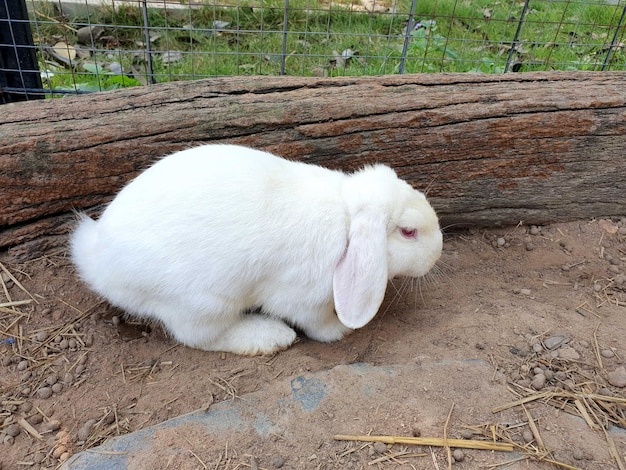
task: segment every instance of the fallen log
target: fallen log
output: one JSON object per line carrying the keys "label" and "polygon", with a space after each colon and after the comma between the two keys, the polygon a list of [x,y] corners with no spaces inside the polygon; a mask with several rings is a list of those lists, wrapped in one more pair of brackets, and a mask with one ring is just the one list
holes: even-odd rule
{"label": "fallen log", "polygon": [[69,230],[72,209],[96,207],[110,200],[119,188],[162,155],[201,143],[232,142],[268,150],[285,157],[347,170],[373,162],[385,162],[416,187],[425,190],[445,225],[475,226],[542,223],[609,215],[626,215],[626,73],[594,73],[576,72],[493,75],[455,74],[346,78],[236,77],[172,83],[58,99],[3,105],[0,126],[0,249],[34,241],[39,247],[41,236],[62,235]]}

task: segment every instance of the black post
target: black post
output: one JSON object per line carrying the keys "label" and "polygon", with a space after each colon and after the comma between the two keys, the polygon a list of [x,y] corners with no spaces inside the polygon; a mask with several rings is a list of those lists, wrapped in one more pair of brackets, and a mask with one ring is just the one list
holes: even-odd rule
{"label": "black post", "polygon": [[36,50],[33,41],[25,0],[0,0],[0,104],[17,101],[43,98],[43,88],[37,60]]}

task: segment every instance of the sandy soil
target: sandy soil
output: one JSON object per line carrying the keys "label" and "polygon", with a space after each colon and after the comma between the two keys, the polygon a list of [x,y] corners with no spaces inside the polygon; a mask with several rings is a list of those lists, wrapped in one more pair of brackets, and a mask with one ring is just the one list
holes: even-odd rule
{"label": "sandy soil", "polygon": [[[626,390],[619,373],[626,359],[626,218],[575,222],[538,228],[520,227],[457,233],[447,236],[442,260],[446,275],[399,295],[391,286],[381,312],[369,325],[334,344],[321,344],[303,338],[291,348],[272,357],[245,357],[194,350],[176,344],[158,328],[120,321],[120,315],[79,284],[63,251],[18,266],[4,261],[0,297],[0,469],[55,468],[74,453],[96,446],[108,438],[147,427],[203,407],[209,408],[259,390],[278,398],[286,392],[283,384],[298,376],[329,370],[333,381],[352,380],[340,372],[343,365],[358,363],[394,367],[413,367],[419,376],[400,376],[385,392],[373,397],[377,405],[348,417],[341,408],[311,413],[306,423],[291,423],[291,434],[262,440],[252,434],[205,440],[191,432],[181,435],[156,434],[165,446],[189,449],[184,460],[162,460],[158,454],[133,460],[132,468],[398,468],[505,468],[497,465],[519,458],[507,468],[531,469],[558,468],[545,459],[562,463],[560,468],[619,469],[626,459]],[[334,441],[331,433],[440,437],[484,439],[491,435],[517,445],[515,454],[466,449],[455,463],[445,448],[392,446]],[[489,375],[464,370],[463,361],[477,359],[488,365]],[[317,426],[322,432],[298,435],[298,430]],[[513,404],[523,397],[529,397],[524,406]]]}

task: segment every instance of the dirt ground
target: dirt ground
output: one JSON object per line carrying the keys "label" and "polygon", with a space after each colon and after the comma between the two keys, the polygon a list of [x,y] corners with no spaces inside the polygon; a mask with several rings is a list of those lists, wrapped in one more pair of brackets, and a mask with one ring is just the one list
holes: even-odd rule
{"label": "dirt ground", "polygon": [[[156,454],[133,459],[128,469],[359,468],[475,469],[482,468],[545,469],[552,468],[623,469],[626,458],[626,274],[626,217],[535,227],[519,226],[506,229],[459,232],[447,236],[441,266],[445,274],[400,294],[391,286],[379,315],[368,325],[335,344],[322,344],[303,338],[292,347],[271,357],[245,357],[194,350],[175,344],[159,328],[120,321],[120,314],[102,302],[78,281],[64,251],[19,265],[3,260],[0,293],[0,470],[56,468],[74,453],[97,446],[109,438],[145,428],[198,409],[235,404],[258,391],[277,400],[289,393],[283,385],[296,378],[328,370],[331,378],[350,391],[352,377],[341,368],[356,363],[416,370],[416,375],[399,376],[384,392],[370,397],[377,406],[355,407],[347,391],[343,406],[309,413],[304,421],[290,423],[290,433],[263,438],[253,434],[204,439],[191,432],[181,435],[155,433],[163,447],[186,449],[176,460]],[[390,445],[336,441],[331,434],[360,434],[483,439],[514,443],[515,453],[452,449],[449,455],[446,447]],[[475,373],[468,360],[486,364],[487,374]]]}

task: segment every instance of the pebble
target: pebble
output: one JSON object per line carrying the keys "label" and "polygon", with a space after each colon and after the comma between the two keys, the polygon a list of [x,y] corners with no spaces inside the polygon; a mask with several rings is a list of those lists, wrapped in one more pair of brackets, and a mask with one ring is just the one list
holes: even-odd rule
{"label": "pebble", "polygon": [[464,460],[465,456],[464,452],[463,451],[459,449],[455,449],[452,453],[452,456],[456,462],[461,462]]}
{"label": "pebble", "polygon": [[90,419],[78,430],[77,435],[79,441],[86,441],[89,437],[96,423],[96,420],[92,419]]}
{"label": "pebble", "polygon": [[279,455],[277,455],[273,457],[272,462],[274,468],[282,468],[284,465],[284,459]]}
{"label": "pebble", "polygon": [[24,371],[20,377],[20,381],[22,382],[26,382],[27,381],[31,378],[32,374],[32,372],[30,371]]}
{"label": "pebble", "polygon": [[37,390],[37,396],[42,399],[47,399],[51,397],[53,392],[51,388],[49,387],[43,387]]}
{"label": "pebble", "polygon": [[77,343],[76,339],[72,338],[71,337],[68,341],[68,345],[70,349],[75,349],[77,347]]}
{"label": "pebble", "polygon": [[43,418],[41,414],[37,413],[27,419],[28,423],[32,425],[36,425],[40,424],[43,420]]}
{"label": "pebble", "polygon": [[382,453],[386,452],[387,448],[386,444],[385,444],[381,442],[375,442],[373,445],[374,450],[377,452],[382,454]]}
{"label": "pebble", "polygon": [[533,226],[530,227],[529,233],[532,235],[538,235],[540,234],[540,230],[539,227],[533,225]]}
{"label": "pebble", "polygon": [[554,373],[552,370],[548,369],[544,371],[544,374],[546,378],[546,380],[550,381],[551,380],[554,378]]}
{"label": "pebble", "polygon": [[113,326],[118,327],[121,322],[121,320],[119,316],[113,316],[111,317],[111,321],[113,325]]}
{"label": "pebble", "polygon": [[72,373],[68,372],[66,372],[63,377],[62,381],[67,384],[72,383],[74,379],[74,377]]}
{"label": "pebble", "polygon": [[47,332],[43,331],[41,331],[36,334],[35,339],[40,342],[44,342],[47,338],[48,340],[48,336]]}
{"label": "pebble", "polygon": [[465,439],[472,439],[473,437],[473,433],[471,430],[467,429],[463,429],[461,432],[461,437]]}
{"label": "pebble", "polygon": [[572,457],[576,460],[584,460],[585,457],[584,452],[580,449],[575,449],[572,454]]}
{"label": "pebble", "polygon": [[17,368],[18,371],[23,371],[27,369],[28,367],[28,362],[27,360],[23,360],[18,363]]}
{"label": "pebble", "polygon": [[529,443],[533,442],[534,438],[534,437],[531,431],[527,430],[526,429],[523,433],[523,438],[524,442]]}
{"label": "pebble", "polygon": [[626,283],[626,275],[622,274],[618,274],[620,275],[615,276],[613,280],[615,283],[616,284],[620,286]]}
{"label": "pebble", "polygon": [[76,375],[80,375],[85,369],[85,366],[82,364],[78,364],[75,369]]}
{"label": "pebble", "polygon": [[534,343],[532,346],[532,348],[533,352],[538,353],[542,352],[543,350],[543,346],[539,343]]}
{"label": "pebble", "polygon": [[50,374],[45,380],[46,383],[51,386],[58,382],[58,378],[57,374]]}
{"label": "pebble", "polygon": [[91,347],[93,344],[94,340],[94,336],[93,332],[89,332],[86,336],[84,340],[85,346],[87,347]]}
{"label": "pebble", "polygon": [[32,410],[33,406],[31,402],[25,402],[20,405],[20,411],[24,414],[28,414]]}
{"label": "pebble", "polygon": [[499,237],[496,242],[497,242],[498,247],[504,247],[506,243],[506,242],[505,238],[501,237]]}
{"label": "pebble", "polygon": [[55,383],[51,388],[53,393],[60,393],[63,389],[63,384],[61,383]]}
{"label": "pebble", "polygon": [[531,386],[536,390],[540,390],[544,388],[546,381],[546,376],[543,374],[537,374],[533,379],[531,382]]}
{"label": "pebble", "polygon": [[598,283],[594,283],[593,288],[593,289],[595,292],[599,292],[603,290],[602,285],[601,285]]}
{"label": "pebble", "polygon": [[608,374],[608,382],[612,385],[616,387],[622,388],[626,387],[626,369],[624,366],[620,366],[613,371]]}
{"label": "pebble", "polygon": [[13,437],[17,437],[20,433],[21,430],[19,425],[17,424],[12,424],[10,425],[4,429],[4,432],[8,435]]}
{"label": "pebble", "polygon": [[41,315],[42,315],[46,316],[50,314],[52,310],[49,308],[45,308],[41,311]]}
{"label": "pebble", "polygon": [[543,342],[544,346],[549,350],[553,350],[558,348],[560,346],[565,342],[566,342],[566,338],[564,336],[556,335],[558,336],[553,336],[545,339]]}
{"label": "pebble", "polygon": [[565,360],[578,360],[580,359],[580,355],[576,350],[571,347],[567,346],[563,346],[565,347],[561,347],[558,351],[558,357]]}
{"label": "pebble", "polygon": [[54,420],[50,420],[42,425],[42,427],[44,430],[53,432],[59,430],[61,425],[60,421],[56,420],[52,419]]}
{"label": "pebble", "polygon": [[44,461],[46,457],[46,453],[42,452],[36,452],[32,457],[33,462],[36,464],[40,464]]}
{"label": "pebble", "polygon": [[5,435],[3,441],[4,444],[7,445],[11,445],[14,443],[15,439],[14,437],[9,435]]}
{"label": "pebble", "polygon": [[607,358],[612,358],[616,355],[615,354],[612,350],[608,349],[602,349],[600,353],[602,357]]}
{"label": "pebble", "polygon": [[620,267],[616,265],[612,265],[610,266],[609,267],[609,271],[615,274],[620,274]]}
{"label": "pebble", "polygon": [[529,242],[525,244],[525,249],[528,251],[533,251],[535,249],[535,245],[531,242]]}
{"label": "pebble", "polygon": [[61,455],[67,452],[67,447],[64,445],[61,444],[54,448],[54,449],[52,453],[52,456],[57,459],[58,459],[62,456]]}
{"label": "pebble", "polygon": [[62,339],[59,343],[59,348],[62,349],[67,349],[69,346],[69,341],[66,339]]}

